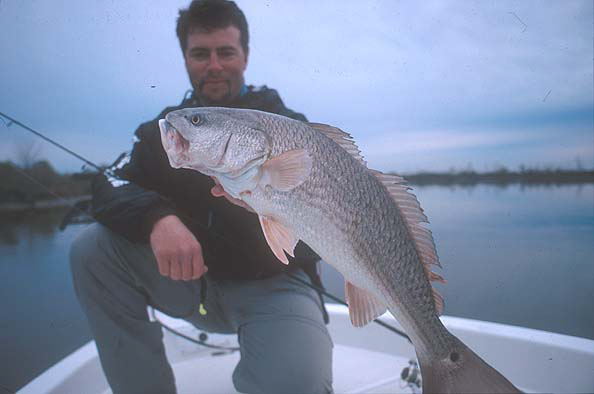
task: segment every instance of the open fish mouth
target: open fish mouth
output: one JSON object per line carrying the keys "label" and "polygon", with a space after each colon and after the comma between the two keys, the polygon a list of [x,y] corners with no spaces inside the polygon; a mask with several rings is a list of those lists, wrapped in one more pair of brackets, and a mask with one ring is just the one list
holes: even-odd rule
{"label": "open fish mouth", "polygon": [[171,123],[164,119],[160,119],[158,123],[163,147],[169,159],[170,165],[175,168],[182,167],[183,164],[188,162],[188,153],[190,144],[188,140],[182,136],[182,135]]}

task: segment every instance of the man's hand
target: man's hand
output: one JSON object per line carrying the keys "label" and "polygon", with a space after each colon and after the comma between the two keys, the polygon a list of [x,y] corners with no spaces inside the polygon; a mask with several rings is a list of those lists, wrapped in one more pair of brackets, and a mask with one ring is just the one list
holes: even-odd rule
{"label": "man's hand", "polygon": [[217,177],[211,177],[215,182],[215,186],[211,190],[211,194],[216,197],[224,197],[230,202],[234,204],[244,208],[249,211],[255,213],[255,211],[247,204],[243,200],[235,198],[228,194],[216,178]]}
{"label": "man's hand", "polygon": [[201,246],[195,237],[181,221],[176,215],[168,215],[158,220],[154,225],[150,237],[150,243],[158,264],[159,272],[164,276],[169,277],[174,280],[188,280],[200,278],[208,269],[204,264]]}

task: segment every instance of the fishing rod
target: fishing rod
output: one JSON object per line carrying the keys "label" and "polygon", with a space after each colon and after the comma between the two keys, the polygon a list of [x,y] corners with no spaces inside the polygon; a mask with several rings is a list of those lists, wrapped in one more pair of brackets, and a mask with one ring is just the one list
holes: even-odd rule
{"label": "fishing rod", "polygon": [[[48,142],[82,161],[96,169],[102,174],[106,174],[107,169],[101,167],[57,142],[12,117],[0,111],[0,116],[10,121],[8,123],[3,120],[7,128],[15,124]],[[287,272],[287,275],[301,283],[334,301],[345,306],[349,305],[343,300],[326,291],[325,289],[303,280],[295,275]],[[71,207],[87,215],[89,213],[83,211],[36,180],[24,172],[19,170],[19,172],[35,182],[56,197],[67,203]],[[374,319],[373,322],[412,342],[408,335],[402,331],[378,319]],[[236,247],[235,243],[201,223],[190,218],[190,220],[203,228],[233,247]],[[171,328],[166,326],[155,317],[155,321],[168,330],[184,338],[201,345],[206,346],[205,342],[202,340],[197,341],[178,332]],[[119,180],[134,183],[126,179],[123,179],[110,170],[108,176],[114,177]],[[212,345],[207,346],[227,350],[238,350],[235,348],[231,348]]]}
{"label": "fishing rod", "polygon": [[90,161],[55,141],[45,136],[41,133],[35,130],[15,119],[9,116],[2,112],[0,112],[0,116],[1,116],[9,120],[9,122],[4,124],[9,127],[13,124],[15,124],[30,132],[62,150],[68,153],[96,169],[101,172],[104,172],[99,166]]}

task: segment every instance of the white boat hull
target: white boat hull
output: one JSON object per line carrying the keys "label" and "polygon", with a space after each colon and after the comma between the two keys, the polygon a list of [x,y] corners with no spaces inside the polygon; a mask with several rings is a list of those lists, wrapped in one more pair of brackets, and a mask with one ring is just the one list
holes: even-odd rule
{"label": "white boat hull", "polygon": [[[561,393],[594,392],[594,341],[560,334],[475,320],[442,316],[445,326],[517,386],[527,392],[550,392]],[[403,338],[376,324],[370,324],[363,328],[351,327],[347,308],[336,304],[326,304],[331,319],[328,327],[335,344],[333,362],[334,392],[339,393],[393,393],[418,391],[401,380],[400,375],[403,370],[415,356],[413,347]],[[220,352],[197,345],[164,330],[164,338],[168,358],[173,367],[179,394],[192,393],[236,393],[231,380],[231,374],[239,358],[238,352],[213,355]],[[102,371],[94,342],[91,341],[49,369],[20,390],[19,394],[111,393]],[[157,314],[160,320],[189,336],[196,338],[199,331],[184,321]],[[226,346],[237,346],[236,335],[209,334],[208,343]],[[381,320],[398,327],[397,321],[387,313]]]}

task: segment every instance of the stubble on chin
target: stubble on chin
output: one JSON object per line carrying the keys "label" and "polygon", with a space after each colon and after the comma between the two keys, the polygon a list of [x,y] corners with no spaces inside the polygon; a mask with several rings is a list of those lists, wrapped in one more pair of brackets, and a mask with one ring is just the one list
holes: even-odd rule
{"label": "stubble on chin", "polygon": [[203,105],[208,106],[223,106],[229,103],[233,98],[231,92],[230,86],[228,82],[226,83],[227,87],[224,93],[210,92],[205,88],[206,82],[200,82],[198,87],[199,97]]}

